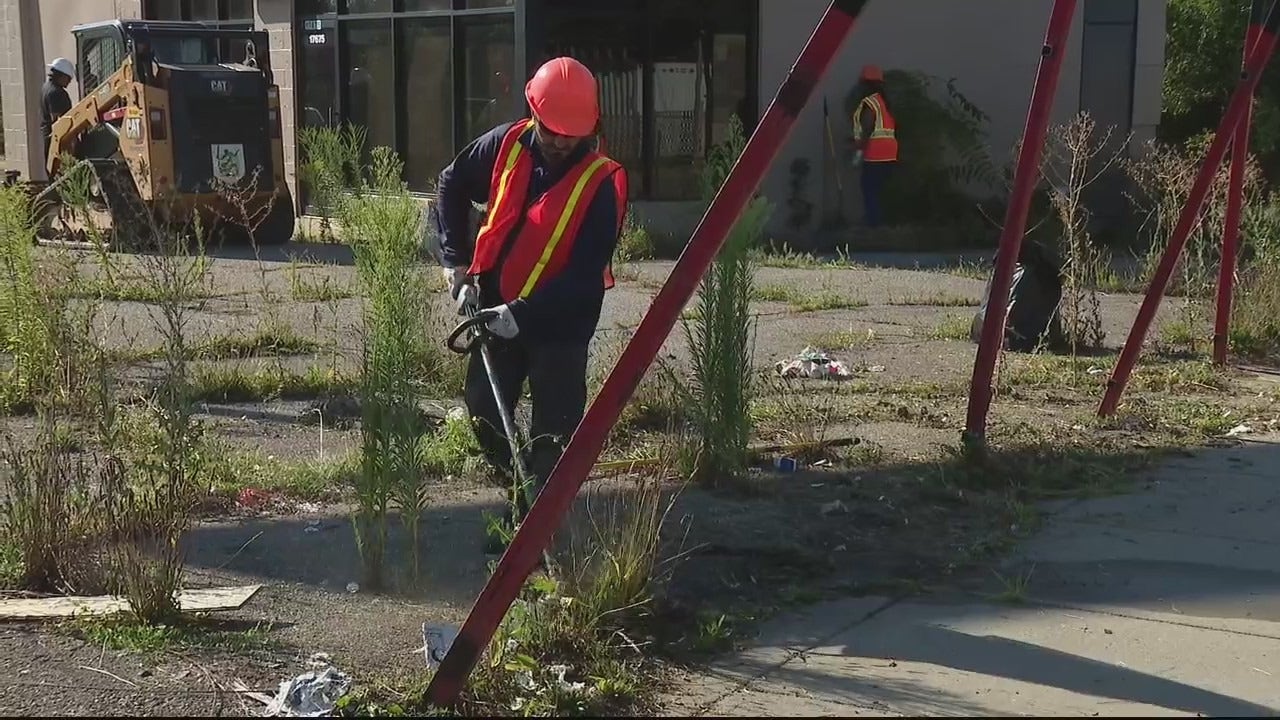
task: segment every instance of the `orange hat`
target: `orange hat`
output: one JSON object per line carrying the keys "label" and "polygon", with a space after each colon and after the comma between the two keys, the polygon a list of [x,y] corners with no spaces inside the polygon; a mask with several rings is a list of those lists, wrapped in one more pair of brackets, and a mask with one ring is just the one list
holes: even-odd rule
{"label": "orange hat", "polygon": [[876,65],[866,65],[862,68],[861,79],[867,81],[883,81],[884,79],[883,73],[880,67]]}
{"label": "orange hat", "polygon": [[574,137],[588,137],[595,131],[599,117],[599,107],[596,81],[590,70],[579,61],[568,57],[559,57],[551,60],[541,66],[526,86],[526,98],[536,118],[554,133]]}

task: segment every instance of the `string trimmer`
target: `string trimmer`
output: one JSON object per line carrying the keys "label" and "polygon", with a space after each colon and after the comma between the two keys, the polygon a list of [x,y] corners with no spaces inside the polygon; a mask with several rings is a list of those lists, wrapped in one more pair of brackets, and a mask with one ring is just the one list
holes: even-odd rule
{"label": "string trimmer", "polygon": [[[493,311],[480,311],[472,306],[465,307],[467,318],[452,331],[446,341],[447,348],[464,356],[478,349],[510,449],[513,487],[509,501],[513,526],[507,530],[512,534],[503,538],[508,543],[536,498],[533,479],[528,470],[522,449],[525,445],[523,436],[515,422],[498,381],[489,344],[495,337],[488,329],[487,324],[498,314]],[[549,552],[543,551],[545,567],[550,572],[553,566]],[[459,344],[466,336],[465,344]]]}

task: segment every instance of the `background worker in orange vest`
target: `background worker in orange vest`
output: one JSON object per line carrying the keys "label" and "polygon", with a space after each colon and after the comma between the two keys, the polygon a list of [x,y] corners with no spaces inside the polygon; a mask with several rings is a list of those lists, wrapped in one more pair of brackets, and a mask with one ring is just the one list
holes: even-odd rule
{"label": "background worker in orange vest", "polygon": [[865,222],[868,227],[878,227],[883,220],[881,203],[884,189],[898,158],[898,143],[896,137],[896,123],[886,96],[883,72],[878,66],[868,65],[863,68],[857,92],[859,101],[853,115],[854,143],[854,165],[861,168],[861,186],[864,202]]}
{"label": "background worker in orange vest", "polygon": [[[588,347],[599,321],[605,291],[614,284],[610,264],[621,230],[628,196],[626,173],[620,164],[594,149],[599,117],[597,84],[590,70],[576,60],[564,56],[547,61],[527,84],[526,97],[533,117],[499,125],[471,142],[439,176],[436,210],[440,260],[460,315],[470,306],[497,312],[487,328],[500,339],[491,346],[498,383],[506,400],[515,407],[527,379],[532,400],[531,448],[527,465],[540,490],[585,412]],[[472,352],[466,376],[465,399],[479,441],[489,463],[506,476],[512,474],[510,452],[480,355]],[[488,203],[487,213],[474,241],[470,238],[471,203]],[[502,552],[501,543],[491,540],[487,552]],[[516,495],[522,516],[527,511],[523,497]]]}

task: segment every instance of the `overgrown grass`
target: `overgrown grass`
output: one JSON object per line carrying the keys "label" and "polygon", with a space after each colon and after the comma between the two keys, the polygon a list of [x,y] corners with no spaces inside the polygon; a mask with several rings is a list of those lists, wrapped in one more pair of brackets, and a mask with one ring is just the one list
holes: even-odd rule
{"label": "overgrown grass", "polygon": [[930,331],[929,337],[936,340],[969,340],[970,332],[973,318],[961,315],[949,314]]}
{"label": "overgrown grass", "polygon": [[289,286],[292,299],[303,303],[330,302],[351,298],[355,296],[354,289],[338,282],[330,275],[322,273],[305,273],[296,259],[291,261],[288,271]]}
{"label": "overgrown grass", "polygon": [[173,624],[146,624],[126,615],[109,617],[82,615],[60,624],[60,629],[104,650],[121,651],[147,656],[156,656],[166,652],[187,649],[218,650],[235,653],[264,649],[274,644],[270,636],[271,626],[259,624],[244,630],[228,630],[224,624],[211,620],[206,614],[179,617]]}
{"label": "overgrown grass", "polygon": [[353,453],[346,453],[325,459],[307,459],[287,460],[253,451],[237,451],[228,447],[211,444],[207,450],[213,459],[209,471],[210,489],[216,495],[232,496],[238,491],[248,488],[283,494],[292,499],[303,501],[334,501],[349,495],[359,469],[359,457]]}
{"label": "overgrown grass", "polygon": [[1280,258],[1268,258],[1242,273],[1233,309],[1230,333],[1230,346],[1237,354],[1254,359],[1280,359]]}
{"label": "overgrown grass", "polygon": [[622,233],[619,238],[614,259],[615,263],[625,263],[653,259],[657,253],[655,241],[652,235],[638,220],[633,213],[629,211],[625,219]]}
{"label": "overgrown grass", "polygon": [[255,402],[276,399],[293,399],[323,397],[350,396],[357,391],[359,379],[330,368],[310,366],[300,373],[291,372],[273,363],[253,368],[222,365],[196,367],[191,382],[191,395],[193,399],[211,402]]}
{"label": "overgrown grass", "polygon": [[830,289],[824,289],[812,292],[790,285],[773,284],[760,287],[754,294],[754,299],[769,302],[787,303],[792,311],[802,313],[866,307],[868,302],[848,297]]}
{"label": "overgrown grass", "polygon": [[886,304],[893,306],[919,306],[942,307],[976,307],[980,305],[980,299],[961,296],[941,291],[930,293],[922,293],[892,298]]}
{"label": "overgrown grass", "polygon": [[[268,357],[307,355],[319,352],[322,348],[320,343],[297,332],[286,326],[269,326],[260,328],[251,334],[229,334],[213,337],[192,347],[190,356],[194,360],[216,361]],[[114,358],[128,362],[153,360],[164,356],[164,348],[155,348],[114,350],[111,354]]]}

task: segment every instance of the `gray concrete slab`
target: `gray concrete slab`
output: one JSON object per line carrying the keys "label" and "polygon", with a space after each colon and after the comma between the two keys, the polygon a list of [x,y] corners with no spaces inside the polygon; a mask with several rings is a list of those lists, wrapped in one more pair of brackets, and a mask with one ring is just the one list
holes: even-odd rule
{"label": "gray concrete slab", "polygon": [[[754,647],[722,660],[707,674],[690,678],[670,711],[676,714],[813,716],[817,715],[1280,716],[1280,448],[1280,437],[1261,437],[1233,448],[1210,451],[1160,467],[1142,492],[1059,505],[1041,533],[1023,545],[999,569],[1005,580],[995,580],[981,593],[889,603],[882,597],[823,604],[768,624]],[[1025,604],[1014,605],[990,599],[1014,576],[1026,579]]]}

